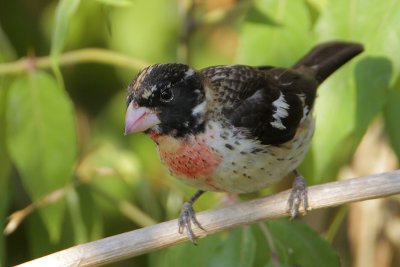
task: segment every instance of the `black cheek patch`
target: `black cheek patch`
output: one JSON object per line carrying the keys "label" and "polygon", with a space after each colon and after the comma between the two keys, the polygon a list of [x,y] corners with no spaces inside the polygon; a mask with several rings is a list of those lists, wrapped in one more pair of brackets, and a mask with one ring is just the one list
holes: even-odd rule
{"label": "black cheek patch", "polygon": [[160,116],[162,133],[171,134],[178,137],[182,137],[189,134],[195,134],[204,131],[204,123],[199,121],[198,116],[193,116],[193,109],[204,100],[204,96],[199,98],[199,94],[195,92],[196,88],[199,88],[199,84],[193,84],[183,83],[183,84],[172,89],[174,96],[171,102],[160,104]]}

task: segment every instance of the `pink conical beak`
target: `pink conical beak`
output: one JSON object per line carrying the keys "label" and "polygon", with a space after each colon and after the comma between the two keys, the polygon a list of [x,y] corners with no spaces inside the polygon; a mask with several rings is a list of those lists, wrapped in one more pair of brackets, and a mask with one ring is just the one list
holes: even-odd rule
{"label": "pink conical beak", "polygon": [[160,123],[160,121],[156,113],[148,108],[144,107],[139,107],[133,100],[129,105],[126,112],[125,121],[125,135],[131,133],[144,131]]}

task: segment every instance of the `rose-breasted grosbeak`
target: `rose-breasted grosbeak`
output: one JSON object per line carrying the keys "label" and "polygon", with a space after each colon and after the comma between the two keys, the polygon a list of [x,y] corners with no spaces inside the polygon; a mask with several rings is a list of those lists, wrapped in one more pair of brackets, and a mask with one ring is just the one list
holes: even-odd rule
{"label": "rose-breasted grosbeak", "polygon": [[190,239],[194,242],[194,235],[191,228],[191,222],[200,227],[191,204],[205,191],[221,191],[237,193],[244,193],[256,191],[275,183],[293,171],[296,175],[291,195],[288,202],[291,216],[296,216],[300,203],[307,209],[307,192],[303,177],[297,173],[296,169],[305,156],[314,130],[314,120],[312,113],[317,87],[332,73],[363,50],[361,44],[342,42],[330,42],[316,46],[290,69],[269,66],[253,67],[240,65],[214,66],[197,71],[184,64],[158,64],[150,66],[140,72],[128,87],[125,134],[143,131],[157,143],[161,159],[167,166],[172,174],[186,183],[200,190],[183,206],[179,219],[179,233],[185,228]]}

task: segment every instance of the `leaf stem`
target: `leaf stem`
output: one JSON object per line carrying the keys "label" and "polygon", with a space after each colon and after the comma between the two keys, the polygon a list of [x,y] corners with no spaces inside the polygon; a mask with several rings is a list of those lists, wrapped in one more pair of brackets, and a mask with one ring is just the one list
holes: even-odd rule
{"label": "leaf stem", "polygon": [[[59,62],[60,66],[65,66],[83,63],[90,63],[88,62],[101,63],[121,67],[137,70],[150,65],[150,63],[116,52],[104,49],[94,48],[87,48],[68,52],[59,55]],[[31,70],[32,65],[37,68],[46,69],[51,68],[52,64],[50,55],[36,58],[30,57],[25,57],[13,62],[11,62],[0,64],[0,76],[3,75],[17,74]]]}

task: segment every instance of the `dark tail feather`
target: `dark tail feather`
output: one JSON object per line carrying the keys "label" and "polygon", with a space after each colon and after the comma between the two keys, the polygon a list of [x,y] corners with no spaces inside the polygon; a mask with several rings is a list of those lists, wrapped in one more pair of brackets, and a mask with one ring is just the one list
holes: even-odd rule
{"label": "dark tail feather", "polygon": [[329,42],[321,44],[315,47],[292,67],[294,69],[300,72],[308,74],[314,76],[319,83],[322,83],[326,78],[343,65],[357,55],[363,51],[363,46],[357,43],[343,42],[334,41],[336,42]]}

